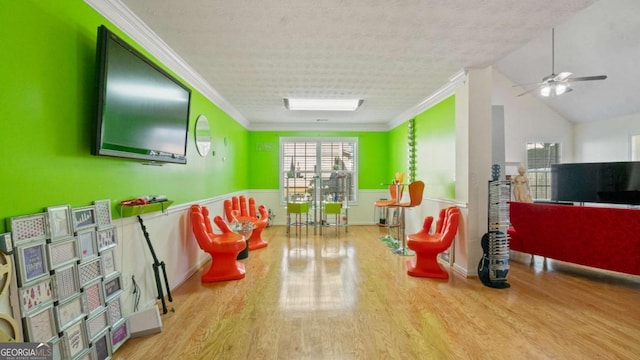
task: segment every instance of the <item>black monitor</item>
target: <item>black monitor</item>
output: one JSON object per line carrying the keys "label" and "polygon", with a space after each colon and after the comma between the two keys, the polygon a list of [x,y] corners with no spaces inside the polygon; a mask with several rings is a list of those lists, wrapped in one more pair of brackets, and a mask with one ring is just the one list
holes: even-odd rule
{"label": "black monitor", "polygon": [[97,46],[98,94],[97,129],[93,154],[99,155],[138,159],[156,162],[167,162],[185,164],[187,160],[186,156],[191,90],[109,30],[104,25],[99,27]]}

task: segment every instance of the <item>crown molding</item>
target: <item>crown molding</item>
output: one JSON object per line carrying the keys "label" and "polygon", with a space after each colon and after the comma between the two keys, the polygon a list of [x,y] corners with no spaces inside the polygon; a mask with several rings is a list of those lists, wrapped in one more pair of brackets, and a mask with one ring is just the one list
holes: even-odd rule
{"label": "crown molding", "polygon": [[189,84],[200,92],[207,98],[236,121],[246,128],[249,128],[249,122],[240,112],[231,105],[206,81],[159,37],[136,15],[125,5],[119,0],[85,0],[86,3],[126,34],[147,51],[155,57]]}
{"label": "crown molding", "polygon": [[455,93],[456,88],[465,83],[467,79],[467,69],[462,69],[450,77],[448,82],[426,98],[419,103],[402,113],[389,122],[389,129],[392,129],[405,122],[411,119]]}
{"label": "crown molding", "polygon": [[252,122],[248,129],[252,131],[333,131],[376,132],[382,132],[390,130],[387,123],[365,123],[361,124],[343,123],[323,123],[319,124],[315,123],[298,123],[288,122],[284,123],[270,122]]}

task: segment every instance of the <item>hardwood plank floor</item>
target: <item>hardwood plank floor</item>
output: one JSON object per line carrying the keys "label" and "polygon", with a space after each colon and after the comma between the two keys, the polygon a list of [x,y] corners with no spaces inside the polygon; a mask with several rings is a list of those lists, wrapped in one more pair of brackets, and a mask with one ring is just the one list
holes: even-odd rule
{"label": "hardwood plank floor", "polygon": [[624,276],[538,258],[530,266],[528,256],[513,256],[508,278],[512,288],[499,290],[483,286],[477,278],[465,278],[453,273],[448,281],[409,277],[403,263],[410,258],[393,255],[378,238],[385,232],[376,226],[351,226],[348,233],[336,234],[333,228],[320,235],[286,237],[285,227],[274,226],[266,229],[262,236],[270,243],[267,248],[251,251],[248,259],[243,260],[247,271],[246,279],[202,285],[198,272],[172,292],[176,312],[163,315],[163,333],[129,340],[114,354],[113,359],[496,359],[639,359],[640,352],[640,277]]}

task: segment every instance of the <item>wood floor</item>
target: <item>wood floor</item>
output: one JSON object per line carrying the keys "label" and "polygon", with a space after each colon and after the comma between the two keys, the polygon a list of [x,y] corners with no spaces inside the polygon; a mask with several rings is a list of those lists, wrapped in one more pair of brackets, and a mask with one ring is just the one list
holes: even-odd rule
{"label": "wood floor", "polygon": [[287,238],[284,227],[273,226],[266,229],[262,236],[270,243],[267,248],[251,251],[248,259],[242,260],[246,265],[246,279],[202,285],[199,272],[173,291],[175,312],[163,316],[163,333],[129,340],[114,355],[113,359],[477,359],[640,359],[640,277],[620,276],[538,258],[530,265],[528,255],[512,261],[508,278],[512,288],[499,290],[483,286],[477,278],[464,278],[453,273],[448,281],[410,277],[405,273],[404,263],[408,258],[392,254],[378,238],[384,234],[377,226],[351,226],[348,233],[337,236],[333,227],[322,236],[314,235]]}

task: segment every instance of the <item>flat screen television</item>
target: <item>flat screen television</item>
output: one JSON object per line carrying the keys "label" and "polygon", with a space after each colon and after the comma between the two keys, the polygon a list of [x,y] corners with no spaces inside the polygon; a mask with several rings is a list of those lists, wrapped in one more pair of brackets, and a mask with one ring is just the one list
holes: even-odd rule
{"label": "flat screen television", "polygon": [[585,202],[619,204],[640,205],[640,162],[607,162],[603,163],[577,163],[555,164],[551,166],[551,200],[556,201]]}
{"label": "flat screen television", "polygon": [[93,151],[95,155],[119,157],[146,160],[152,162],[165,162],[186,164],[186,156],[191,90],[112,32],[103,25],[98,28],[97,47],[98,103],[95,145]]}

